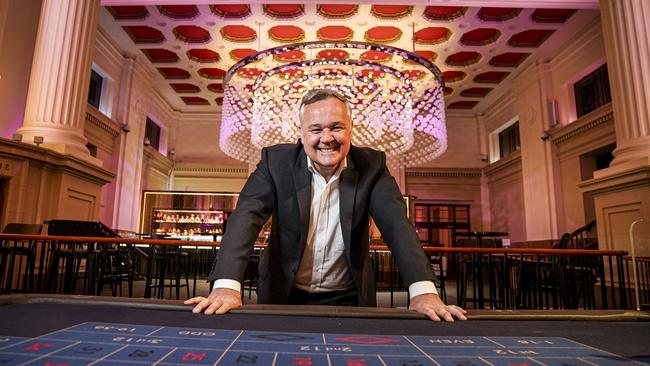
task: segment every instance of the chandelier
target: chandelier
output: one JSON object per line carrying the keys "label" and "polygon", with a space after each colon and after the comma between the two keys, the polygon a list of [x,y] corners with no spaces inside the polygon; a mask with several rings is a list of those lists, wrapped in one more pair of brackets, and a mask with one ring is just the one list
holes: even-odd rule
{"label": "chandelier", "polygon": [[268,49],[243,59],[229,69],[224,78],[224,93],[220,139],[220,147],[227,155],[244,162],[254,163],[258,161],[260,148],[281,143],[295,143],[300,136],[299,107],[302,96],[312,88],[329,88],[337,91],[347,98],[351,106],[353,126],[352,143],[358,146],[366,146],[385,151],[389,164],[407,167],[420,165],[441,155],[447,148],[443,80],[439,69],[426,59],[402,49],[371,43],[349,41],[345,42],[306,42]]}

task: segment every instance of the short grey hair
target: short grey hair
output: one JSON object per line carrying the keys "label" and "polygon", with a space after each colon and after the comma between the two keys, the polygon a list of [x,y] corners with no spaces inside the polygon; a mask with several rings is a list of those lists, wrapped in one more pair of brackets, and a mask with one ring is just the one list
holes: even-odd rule
{"label": "short grey hair", "polygon": [[351,121],[352,115],[351,107],[347,99],[340,93],[331,89],[317,88],[309,91],[304,95],[301,101],[299,109],[299,118],[302,122],[302,115],[304,106],[315,103],[319,101],[327,99],[332,97],[337,99],[344,103]]}

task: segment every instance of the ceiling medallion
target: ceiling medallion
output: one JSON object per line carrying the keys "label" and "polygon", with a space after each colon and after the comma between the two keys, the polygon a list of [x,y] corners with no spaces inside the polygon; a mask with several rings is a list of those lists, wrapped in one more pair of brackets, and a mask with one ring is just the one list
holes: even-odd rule
{"label": "ceiling medallion", "polygon": [[[260,148],[280,143],[295,143],[299,137],[298,105],[305,91],[318,87],[336,90],[347,97],[352,108],[353,130],[353,143],[359,146],[369,146],[386,152],[390,164],[408,167],[419,165],[436,158],[447,149],[442,73],[434,64],[418,55],[398,48],[370,43],[350,42],[305,42],[265,50],[241,60],[227,71],[224,81],[224,93],[220,139],[220,148],[228,155],[243,162],[256,163],[259,159]],[[299,51],[306,55],[305,59],[287,63],[273,56]],[[361,56],[367,53],[380,55],[389,54],[380,61]]]}

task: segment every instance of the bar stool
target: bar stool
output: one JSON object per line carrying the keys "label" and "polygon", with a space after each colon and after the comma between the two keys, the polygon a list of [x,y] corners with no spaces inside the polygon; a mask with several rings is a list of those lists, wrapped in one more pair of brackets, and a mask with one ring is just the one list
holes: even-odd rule
{"label": "bar stool", "polygon": [[[6,239],[1,242],[0,249],[1,256],[0,265],[0,293],[6,294],[14,292],[35,292],[34,283],[37,245],[35,240],[22,240]],[[42,229],[42,225],[38,224],[9,223],[5,227],[2,232],[8,234],[18,234],[39,235]]]}
{"label": "bar stool", "polygon": [[128,296],[132,298],[133,290],[133,283],[135,275],[136,259],[133,246],[129,244],[124,244],[104,243],[100,245],[100,249],[97,260],[97,268],[98,272],[97,279],[97,294],[101,295],[104,288],[107,284],[110,286],[112,296],[122,296],[123,281],[127,283],[128,292]]}
{"label": "bar stool", "polygon": [[[160,299],[164,298],[165,289],[169,289],[169,299],[172,299],[172,290],[175,290],[176,299],[180,299],[180,289],[185,286],[188,299],[190,297],[189,284],[189,253],[182,251],[180,247],[175,247],[171,248],[165,244],[158,246],[152,246],[149,260],[152,261],[153,268],[151,272],[150,287],[144,291],[152,294],[153,297]],[[180,282],[184,279],[184,283]]]}

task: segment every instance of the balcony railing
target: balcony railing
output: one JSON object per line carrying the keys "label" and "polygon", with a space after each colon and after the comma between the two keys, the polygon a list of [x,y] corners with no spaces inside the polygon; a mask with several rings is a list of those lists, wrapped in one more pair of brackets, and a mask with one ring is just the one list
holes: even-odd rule
{"label": "balcony railing", "polygon": [[[650,272],[647,258],[637,259],[638,284],[631,280],[631,260],[624,251],[515,248],[463,248],[425,247],[442,297],[454,293],[455,299],[447,300],[468,308],[523,309],[593,309],[632,308],[637,287],[643,304],[650,299]],[[134,283],[144,284],[144,290],[136,296],[163,298],[167,290],[177,298],[204,295],[198,284],[205,282],[220,244],[213,242],[194,242],[170,240],[0,234],[1,246],[0,275],[0,293],[62,293],[96,295],[109,291],[112,296],[135,296]],[[390,292],[391,301],[399,290],[404,291],[396,264],[386,247],[370,245],[370,254],[375,267],[378,290]],[[266,245],[260,244],[255,246],[243,286],[249,295],[256,285],[256,262]]]}

